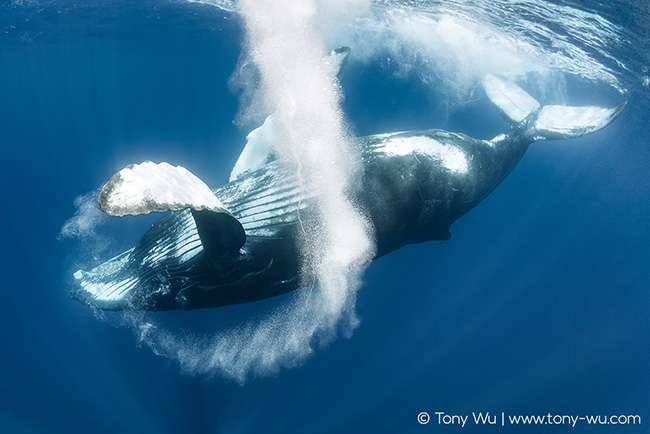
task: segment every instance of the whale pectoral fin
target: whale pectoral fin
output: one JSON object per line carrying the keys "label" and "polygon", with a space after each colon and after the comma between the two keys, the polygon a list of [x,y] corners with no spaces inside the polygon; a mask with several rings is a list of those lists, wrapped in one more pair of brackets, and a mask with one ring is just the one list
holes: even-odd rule
{"label": "whale pectoral fin", "polygon": [[[246,144],[234,166],[229,177],[229,183],[240,177],[245,172],[256,170],[260,168],[274,159],[277,139],[274,123],[274,115],[272,114],[267,117],[262,125],[249,133],[246,138]],[[350,51],[350,47],[338,47],[322,58],[322,68],[324,68],[326,75],[333,80],[338,76],[345,65],[349,57]]]}
{"label": "whale pectoral fin", "polygon": [[230,213],[224,206],[205,183],[182,166],[173,166],[165,162],[158,164],[149,161],[139,164],[131,164],[113,175],[101,190],[98,200],[98,208],[113,216],[138,215],[156,212],[176,211],[189,208],[197,210],[208,209],[217,212]]}
{"label": "whale pectoral fin", "polygon": [[201,242],[204,249],[211,259],[217,259],[236,254],[244,244],[246,240],[245,232],[240,222],[232,216],[224,213],[217,213],[207,210],[191,210]]}
{"label": "whale pectoral fin", "polygon": [[564,139],[577,137],[600,130],[608,125],[621,113],[625,106],[625,102],[617,107],[613,108],[607,108],[591,106],[578,107],[562,106],[544,106],[539,112],[532,116],[528,134],[532,135],[535,140],[544,139]]}
{"label": "whale pectoral fin", "polygon": [[489,73],[483,80],[483,86],[486,93],[490,100],[497,108],[504,119],[514,127],[540,108],[540,103],[515,84],[501,79]]}
{"label": "whale pectoral fin", "polygon": [[150,161],[135,165],[130,165],[113,176],[100,192],[98,203],[100,209],[114,216],[134,215],[190,209],[200,238],[204,248],[212,257],[221,257],[237,253],[244,243],[246,238],[242,225],[225,207],[206,185],[197,177],[181,166],[172,166],[167,163],[156,164]]}
{"label": "whale pectoral fin", "polygon": [[71,294],[74,298],[91,306],[109,310],[117,310],[127,308],[129,303],[129,295],[138,283],[138,277],[129,269],[133,261],[132,256],[133,248],[88,271],[79,270],[74,273],[75,284],[71,290]]}
{"label": "whale pectoral fin", "polygon": [[74,274],[74,284],[71,292],[73,297],[94,307],[111,310],[138,309],[160,309],[177,308],[178,304],[173,299],[172,286],[181,292],[194,284],[181,270],[190,270],[205,263],[205,259],[216,260],[237,254],[245,242],[246,236],[242,225],[223,205],[203,182],[184,168],[163,163],[146,162],[138,165],[131,165],[114,175],[101,192],[98,201],[99,208],[114,216],[146,214],[152,212],[177,211],[165,215],[148,230],[134,248],[88,271],[80,270]]}
{"label": "whale pectoral fin", "polygon": [[246,138],[247,143],[234,166],[229,177],[229,181],[232,182],[245,172],[259,169],[274,158],[274,151],[276,140],[276,136],[273,118],[273,115],[269,115],[262,125],[249,133]]}

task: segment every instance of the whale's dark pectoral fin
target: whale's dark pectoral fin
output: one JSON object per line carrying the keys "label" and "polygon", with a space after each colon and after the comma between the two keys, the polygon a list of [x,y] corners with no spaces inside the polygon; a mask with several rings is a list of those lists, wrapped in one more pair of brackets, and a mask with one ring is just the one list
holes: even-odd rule
{"label": "whale's dark pectoral fin", "polygon": [[191,210],[203,248],[210,257],[210,258],[217,259],[236,254],[244,244],[246,240],[245,232],[240,222],[232,216],[228,214],[215,212],[208,210]]}
{"label": "whale's dark pectoral fin", "polygon": [[237,253],[244,243],[246,238],[242,225],[224,206],[206,185],[197,177],[181,166],[174,167],[165,162],[158,164],[148,161],[138,165],[130,165],[114,175],[101,191],[98,200],[99,208],[114,216],[134,215],[190,209],[200,238],[204,248],[211,256],[222,257]]}
{"label": "whale's dark pectoral fin", "polygon": [[223,205],[203,182],[184,168],[163,163],[146,162],[139,165],[131,165],[114,175],[104,187],[98,200],[99,208],[115,216],[146,214],[152,212],[178,211],[167,214],[151,227],[134,248],[88,271],[80,270],[75,273],[75,285],[72,290],[73,297],[94,307],[111,310],[140,309],[168,309],[173,293],[187,288],[185,272],[195,268],[207,259],[221,259],[238,253],[247,238],[242,225]]}
{"label": "whale's dark pectoral fin", "polygon": [[625,102],[614,108],[607,108],[591,106],[576,107],[552,105],[541,107],[537,101],[522,89],[513,83],[503,80],[493,75],[487,75],[483,81],[483,86],[488,97],[495,105],[505,120],[531,141],[543,139],[564,139],[577,137],[600,130],[610,124],[621,112],[625,106]]}
{"label": "whale's dark pectoral fin", "polygon": [[177,211],[185,209],[204,210],[209,210],[220,213],[230,214],[206,184],[193,174],[181,166],[173,166],[165,162],[158,164],[149,161],[139,164],[131,164],[113,175],[109,181],[103,187],[98,199],[98,208],[112,216],[139,215],[157,212]]}

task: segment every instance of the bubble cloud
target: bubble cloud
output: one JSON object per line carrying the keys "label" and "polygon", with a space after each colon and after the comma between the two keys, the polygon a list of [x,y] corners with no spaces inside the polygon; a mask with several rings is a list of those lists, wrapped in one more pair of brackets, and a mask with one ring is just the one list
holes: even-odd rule
{"label": "bubble cloud", "polygon": [[342,97],[340,88],[323,65],[322,59],[330,50],[326,46],[327,24],[338,16],[347,19],[351,10],[365,10],[365,3],[357,1],[277,0],[262,2],[242,0],[238,7],[244,19],[247,37],[243,60],[257,69],[256,100],[251,101],[251,107],[263,107],[273,115],[277,140],[276,151],[281,161],[298,175],[303,190],[317,196],[317,214],[301,222],[301,289],[288,297],[284,304],[260,318],[250,320],[239,327],[218,331],[213,335],[181,334],[159,323],[151,313],[126,313],[122,320],[133,328],[139,340],[148,345],[158,354],[178,360],[184,372],[207,375],[220,374],[242,382],[251,376],[268,374],[299,363],[312,353],[316,344],[330,341],[341,330],[349,333],[358,323],[355,313],[356,292],[361,287],[361,275],[375,253],[371,225],[351,200],[351,189],[360,175],[359,158],[339,105]]}

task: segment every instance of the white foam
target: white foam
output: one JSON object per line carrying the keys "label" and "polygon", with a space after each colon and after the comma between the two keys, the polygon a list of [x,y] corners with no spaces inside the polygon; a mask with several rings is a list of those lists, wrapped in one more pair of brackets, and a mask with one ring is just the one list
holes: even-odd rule
{"label": "white foam", "polygon": [[331,66],[323,65],[322,59],[328,51],[325,45],[326,28],[321,20],[323,15],[331,17],[341,11],[347,14],[362,2],[301,0],[258,2],[243,0],[239,4],[247,25],[250,59],[259,69],[262,79],[261,94],[267,107],[272,109],[278,156],[282,162],[296,172],[304,197],[316,197],[319,216],[317,222],[303,222],[304,236],[301,246],[303,284],[312,289],[302,290],[289,303],[252,327],[245,339],[236,331],[229,331],[214,339],[208,347],[213,354],[208,364],[196,369],[221,369],[239,377],[251,371],[262,372],[277,370],[279,366],[293,364],[311,354],[314,336],[331,335],[335,326],[342,323],[351,326],[356,323],[353,306],[362,271],[372,256],[374,247],[369,234],[369,225],[349,201],[349,186],[354,176],[360,173],[357,167],[358,161],[339,106],[341,98],[340,89],[332,81]]}
{"label": "white foam", "polygon": [[96,229],[100,224],[105,215],[97,208],[97,197],[100,190],[96,190],[75,198],[75,204],[76,210],[74,216],[66,221],[61,229],[59,236],[60,239],[82,237],[94,237],[96,234]]}
{"label": "white foam", "polygon": [[113,239],[103,233],[102,229],[111,218],[97,208],[97,197],[100,190],[97,189],[76,198],[74,202],[76,209],[74,216],[66,221],[62,227],[58,236],[58,240],[72,239],[76,241],[79,248],[84,253],[79,256],[90,262],[81,262],[77,265],[90,266],[95,266],[100,260],[100,258],[113,243]]}

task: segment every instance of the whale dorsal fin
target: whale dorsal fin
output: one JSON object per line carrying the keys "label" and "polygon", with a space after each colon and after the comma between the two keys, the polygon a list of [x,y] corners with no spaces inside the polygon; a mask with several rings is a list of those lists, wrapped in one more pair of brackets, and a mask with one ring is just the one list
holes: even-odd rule
{"label": "whale dorsal fin", "polygon": [[148,161],[140,164],[132,164],[113,175],[103,187],[98,199],[98,207],[112,216],[139,215],[155,212],[177,211],[190,209],[194,218],[198,233],[204,248],[212,258],[224,256],[237,253],[244,243],[246,238],[242,225],[226,208],[205,183],[182,166],[173,166],[165,162],[158,164]]}
{"label": "whale dorsal fin", "polygon": [[[249,133],[246,138],[247,143],[234,166],[229,177],[229,182],[236,180],[239,176],[245,172],[257,169],[271,161],[276,157],[274,152],[276,140],[276,136],[273,123],[273,113],[266,118],[262,125]],[[345,65],[349,57],[350,51],[349,47],[338,47],[322,58],[322,65],[327,76],[334,80],[338,76]]]}

